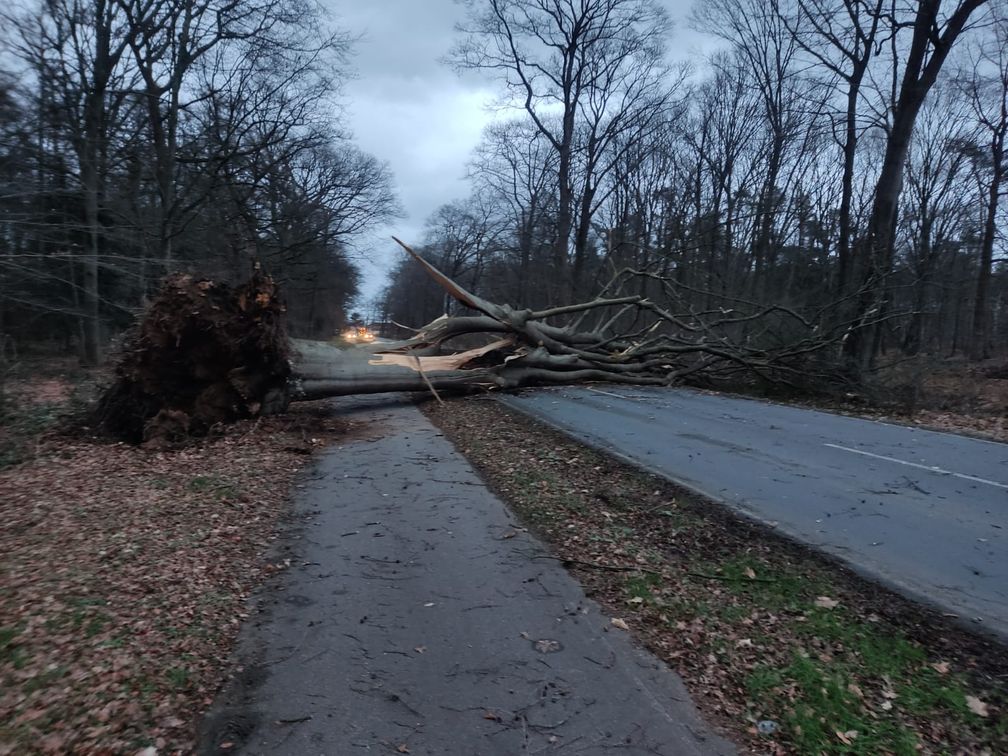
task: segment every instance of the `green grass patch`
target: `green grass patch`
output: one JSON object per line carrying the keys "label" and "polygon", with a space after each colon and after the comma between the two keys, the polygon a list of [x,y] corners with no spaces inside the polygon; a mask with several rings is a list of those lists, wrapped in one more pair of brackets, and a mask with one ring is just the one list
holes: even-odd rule
{"label": "green grass patch", "polygon": [[187,485],[187,489],[194,493],[205,494],[218,500],[223,500],[237,497],[239,493],[238,487],[234,484],[217,475],[196,475],[191,478]]}
{"label": "green grass patch", "polygon": [[[799,587],[797,576],[779,573],[774,583],[740,583],[746,609],[774,608],[803,609],[787,628],[806,648],[795,653],[787,663],[757,664],[747,676],[746,685],[755,718],[778,720],[784,729],[783,734],[802,753],[875,754],[885,752],[908,755],[918,753],[918,737],[906,726],[906,717],[922,720],[983,724],[966,706],[967,685],[956,674],[940,674],[929,666],[926,651],[892,628],[861,620],[859,616],[840,605],[830,608],[816,607],[813,596],[829,589],[828,582],[812,579],[812,589]],[[734,575],[738,564],[726,563],[722,573]]]}
{"label": "green grass patch", "polygon": [[23,631],[23,627],[17,626],[0,627],[0,664],[9,664],[17,670],[23,669],[31,657],[26,650],[18,644],[17,640]]}
{"label": "green grass patch", "polygon": [[879,711],[870,711],[850,686],[856,685],[848,667],[841,665],[826,664],[797,653],[789,665],[782,667],[758,666],[749,674],[746,689],[754,702],[756,718],[777,721],[784,729],[784,734],[794,745],[797,753],[842,753],[871,755],[886,752],[910,756],[917,753],[917,738],[894,716],[881,716]]}
{"label": "green grass patch", "polygon": [[862,665],[865,670],[876,676],[901,674],[906,670],[918,667],[926,661],[926,655],[922,648],[913,644],[901,635],[878,629],[875,625],[861,621],[842,607],[823,609],[812,606],[807,612],[803,623],[796,623],[795,632],[802,636],[818,638],[842,647]]}
{"label": "green grass patch", "polygon": [[661,578],[657,575],[649,573],[644,573],[639,576],[635,576],[627,580],[626,585],[626,590],[631,598],[641,598],[645,603],[650,603],[654,601],[654,589],[661,585]]}
{"label": "green grass patch", "polygon": [[189,685],[191,674],[190,670],[184,666],[176,666],[169,668],[166,672],[166,678],[170,686],[177,690],[181,690],[185,688]]}
{"label": "green grass patch", "polygon": [[63,666],[55,666],[44,670],[38,675],[27,680],[22,686],[22,692],[28,695],[36,691],[47,688],[54,684],[66,675],[67,669]]}

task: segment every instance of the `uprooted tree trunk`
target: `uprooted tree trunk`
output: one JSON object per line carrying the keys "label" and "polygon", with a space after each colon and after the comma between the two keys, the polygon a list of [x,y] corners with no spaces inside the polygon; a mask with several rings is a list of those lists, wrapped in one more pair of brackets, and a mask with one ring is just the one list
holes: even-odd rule
{"label": "uprooted tree trunk", "polygon": [[285,410],[291,370],[291,347],[283,326],[284,308],[274,281],[257,268],[248,282],[236,288],[179,274],[168,278],[138,324],[126,335],[115,370],[115,379],[99,399],[95,419],[108,433],[131,442],[171,440],[191,434],[201,435],[216,424]]}
{"label": "uprooted tree trunk", "polygon": [[626,270],[616,275],[600,296],[592,301],[536,311],[492,303],[467,291],[399,242],[446,292],[473,311],[469,315],[438,318],[404,341],[343,348],[327,342],[288,339],[283,328],[283,307],[273,280],[256,270],[250,282],[236,288],[183,276],[171,277],[124,345],[114,384],[103,394],[97,420],[114,435],[134,442],[170,440],[183,435],[204,433],[218,423],[282,411],[293,401],[392,391],[452,392],[595,381],[654,386],[749,377],[764,382],[794,386],[825,385],[838,380],[832,360],[847,326],[821,327],[831,319],[820,316],[808,319],[784,307],[736,309],[677,314],[640,295],[622,296],[622,287],[646,278],[670,303],[682,298],[674,282],[645,271]]}

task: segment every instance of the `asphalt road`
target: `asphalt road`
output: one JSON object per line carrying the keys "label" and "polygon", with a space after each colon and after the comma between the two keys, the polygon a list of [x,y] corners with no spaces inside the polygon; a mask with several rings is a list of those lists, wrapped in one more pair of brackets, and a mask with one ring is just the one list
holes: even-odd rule
{"label": "asphalt road", "polygon": [[679,390],[599,387],[553,389],[503,397],[502,401],[570,433],[574,437],[614,453],[771,525],[792,537],[841,558],[860,573],[1008,639],[1008,445],[756,401]]}
{"label": "asphalt road", "polygon": [[239,673],[215,705],[202,730],[201,752],[300,756],[403,753],[460,756],[533,754],[647,754],[666,756],[733,753],[733,749],[700,721],[679,678],[657,659],[634,646],[626,632],[618,630],[538,542],[523,531],[459,453],[413,406],[382,399],[341,401],[337,406],[359,430],[323,455],[300,490],[295,504],[298,521],[274,558],[290,565],[257,596],[253,617],[243,625],[236,662]]}

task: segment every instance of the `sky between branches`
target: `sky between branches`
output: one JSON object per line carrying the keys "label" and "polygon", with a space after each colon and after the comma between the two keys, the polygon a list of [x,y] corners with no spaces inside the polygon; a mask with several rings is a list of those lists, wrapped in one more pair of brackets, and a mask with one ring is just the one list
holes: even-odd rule
{"label": "sky between branches", "polygon": [[[356,76],[346,87],[349,122],[356,143],[364,150],[389,163],[406,216],[376,231],[372,237],[361,241],[356,256],[364,276],[361,297],[365,301],[378,294],[385,282],[385,274],[399,252],[389,236],[393,234],[410,243],[422,243],[425,219],[442,204],[467,197],[466,163],[484,127],[494,119],[507,116],[491,109],[498,91],[493,82],[471,73],[460,76],[442,61],[456,38],[455,26],[464,16],[464,7],[453,0],[328,0],[338,26],[360,36],[353,62]],[[689,59],[714,42],[688,29],[686,19],[692,0],[663,0],[676,24],[669,49],[677,58]]]}

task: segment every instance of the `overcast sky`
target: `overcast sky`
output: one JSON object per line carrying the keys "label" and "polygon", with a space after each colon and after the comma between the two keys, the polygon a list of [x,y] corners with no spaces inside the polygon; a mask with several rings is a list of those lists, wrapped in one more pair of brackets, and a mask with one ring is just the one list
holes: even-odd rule
{"label": "overcast sky", "polygon": [[[339,26],[361,36],[353,63],[357,75],[345,90],[351,126],[357,145],[389,164],[405,217],[376,232],[375,238],[361,244],[364,300],[374,297],[385,283],[385,274],[399,252],[389,237],[392,233],[409,243],[421,243],[425,219],[442,204],[467,197],[466,162],[485,125],[496,116],[487,110],[497,93],[493,83],[471,73],[461,77],[440,61],[450,49],[456,37],[454,26],[462,17],[464,8],[453,0],[328,0]],[[684,57],[703,42],[686,28],[685,17],[692,0],[664,0],[676,22],[671,47]]]}

